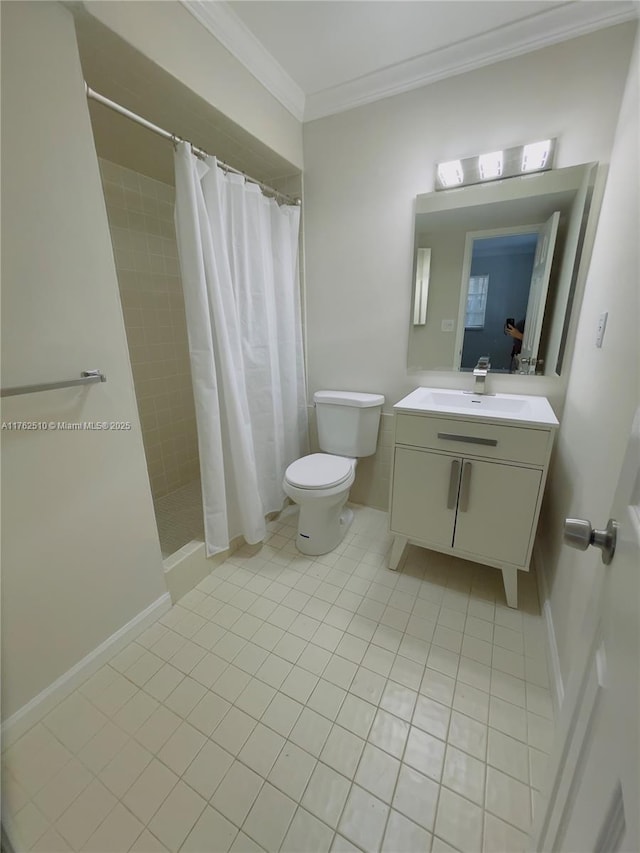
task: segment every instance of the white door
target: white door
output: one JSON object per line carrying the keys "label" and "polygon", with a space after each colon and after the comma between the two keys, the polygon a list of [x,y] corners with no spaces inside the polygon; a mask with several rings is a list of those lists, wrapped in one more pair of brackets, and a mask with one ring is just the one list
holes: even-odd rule
{"label": "white door", "polygon": [[523,357],[536,359],[538,353],[551,271],[560,215],[556,210],[540,230],[536,248],[527,308],[521,353]]}
{"label": "white door", "polygon": [[[608,566],[599,561],[598,582],[586,621],[580,658],[563,706],[544,805],[537,814],[532,837],[535,851],[635,853],[640,849],[639,809],[640,725],[639,691],[640,527],[640,407],[636,414],[610,516],[619,523],[615,556]],[[594,549],[589,549],[584,556],[585,561],[594,557]]]}

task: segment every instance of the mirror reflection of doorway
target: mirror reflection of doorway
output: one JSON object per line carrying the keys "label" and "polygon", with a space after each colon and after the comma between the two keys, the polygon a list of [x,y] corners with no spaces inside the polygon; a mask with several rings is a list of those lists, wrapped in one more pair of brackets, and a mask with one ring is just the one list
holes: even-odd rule
{"label": "mirror reflection of doorway", "polygon": [[464,337],[462,342],[460,368],[464,370],[472,370],[476,365],[480,356],[490,355],[491,372],[510,372],[512,365],[512,354],[515,343],[514,339],[505,334],[505,320],[512,317],[516,326],[524,327],[540,226],[528,226],[520,230],[508,229],[508,233],[493,232],[493,236],[475,237],[472,242],[468,279],[460,327],[464,326]]}
{"label": "mirror reflection of doorway", "polygon": [[[461,366],[462,370],[473,370],[481,356],[490,355],[492,372],[510,370],[514,339],[503,333],[506,317],[514,318],[514,325],[524,324],[538,237],[537,230],[522,234],[505,234],[494,237],[476,238],[473,242],[465,318],[465,327]],[[479,305],[482,296],[472,293],[484,284],[486,291],[483,317],[480,311],[473,312],[473,308]]]}

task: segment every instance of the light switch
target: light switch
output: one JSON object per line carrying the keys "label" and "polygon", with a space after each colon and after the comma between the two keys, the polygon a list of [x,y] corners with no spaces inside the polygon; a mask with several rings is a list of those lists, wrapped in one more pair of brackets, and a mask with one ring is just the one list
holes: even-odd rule
{"label": "light switch", "polygon": [[441,323],[441,332],[453,332],[455,327],[455,319],[444,319]]}
{"label": "light switch", "polygon": [[601,348],[602,346],[605,331],[608,317],[608,311],[600,315],[598,322],[596,340],[596,347]]}

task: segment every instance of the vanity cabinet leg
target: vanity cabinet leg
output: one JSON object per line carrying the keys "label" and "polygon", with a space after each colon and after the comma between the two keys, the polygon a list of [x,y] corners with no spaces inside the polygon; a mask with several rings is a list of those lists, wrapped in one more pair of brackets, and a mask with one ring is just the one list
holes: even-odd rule
{"label": "vanity cabinet leg", "polygon": [[396,535],[391,550],[388,565],[390,569],[396,571],[402,558],[405,549],[408,543],[408,538],[400,535]]}
{"label": "vanity cabinet leg", "polygon": [[517,608],[518,604],[517,588],[518,570],[514,568],[503,568],[501,571],[502,573],[507,605],[512,608]]}

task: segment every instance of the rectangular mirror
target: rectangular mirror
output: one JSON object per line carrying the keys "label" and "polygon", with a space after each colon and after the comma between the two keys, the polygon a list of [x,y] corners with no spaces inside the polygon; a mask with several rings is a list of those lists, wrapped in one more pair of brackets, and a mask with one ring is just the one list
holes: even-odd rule
{"label": "rectangular mirror", "polygon": [[[480,356],[489,355],[492,372],[560,374],[571,314],[579,264],[597,169],[596,162],[577,166],[480,185],[419,195],[416,200],[412,303],[407,364],[409,369],[472,370]],[[429,251],[427,289],[424,283],[425,251]]]}

